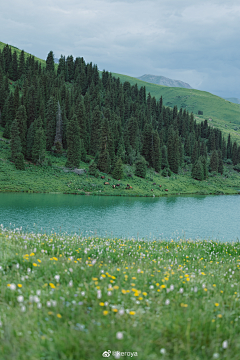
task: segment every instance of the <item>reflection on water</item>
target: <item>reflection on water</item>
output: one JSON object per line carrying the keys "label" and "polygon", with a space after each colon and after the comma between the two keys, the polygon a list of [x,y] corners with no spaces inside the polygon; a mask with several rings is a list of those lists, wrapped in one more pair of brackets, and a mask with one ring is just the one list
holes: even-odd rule
{"label": "reflection on water", "polygon": [[89,234],[95,234],[102,236],[160,238],[176,238],[180,237],[191,238],[217,238],[221,240],[236,240],[239,236],[240,196],[169,196],[162,198],[105,197],[101,196],[82,196],[55,194],[44,194],[0,193],[0,223],[6,227],[10,227],[10,223],[16,227],[21,227],[25,230],[51,232],[61,232]]}

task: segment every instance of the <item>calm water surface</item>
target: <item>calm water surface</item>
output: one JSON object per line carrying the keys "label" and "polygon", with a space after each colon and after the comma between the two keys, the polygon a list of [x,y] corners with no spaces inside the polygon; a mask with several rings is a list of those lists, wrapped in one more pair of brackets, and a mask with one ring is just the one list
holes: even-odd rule
{"label": "calm water surface", "polygon": [[25,230],[43,232],[60,232],[90,234],[96,234],[100,236],[160,238],[175,238],[179,237],[192,238],[228,240],[235,240],[240,239],[240,196],[189,196],[154,198],[139,198],[82,196],[55,194],[33,194],[11,193],[0,193],[0,223],[6,228],[21,227]]}

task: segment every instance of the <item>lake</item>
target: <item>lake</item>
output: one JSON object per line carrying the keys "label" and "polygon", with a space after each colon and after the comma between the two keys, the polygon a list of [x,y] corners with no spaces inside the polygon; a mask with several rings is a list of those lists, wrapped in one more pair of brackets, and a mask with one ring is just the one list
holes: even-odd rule
{"label": "lake", "polygon": [[83,196],[56,194],[0,193],[0,224],[7,228],[21,228],[25,230],[37,232],[76,233],[84,235],[92,235],[130,238],[130,237],[173,239],[183,238],[202,239],[217,239],[224,241],[237,240],[240,236],[240,195],[216,196],[171,196],[160,198],[107,197],[103,196]]}

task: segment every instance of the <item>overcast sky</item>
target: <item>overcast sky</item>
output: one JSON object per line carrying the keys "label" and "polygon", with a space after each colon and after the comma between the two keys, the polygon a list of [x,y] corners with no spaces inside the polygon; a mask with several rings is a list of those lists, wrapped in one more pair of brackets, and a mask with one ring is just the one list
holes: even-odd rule
{"label": "overcast sky", "polygon": [[0,21],[0,41],[13,45],[45,60],[50,49],[58,59],[61,54],[65,55],[82,56],[88,62],[92,62],[98,65],[99,69],[137,77],[146,74],[160,75],[189,83],[194,88],[207,91],[223,97],[240,97],[240,48],[239,44],[240,24],[240,2],[236,0],[135,0],[86,0],[10,0],[1,2]]}

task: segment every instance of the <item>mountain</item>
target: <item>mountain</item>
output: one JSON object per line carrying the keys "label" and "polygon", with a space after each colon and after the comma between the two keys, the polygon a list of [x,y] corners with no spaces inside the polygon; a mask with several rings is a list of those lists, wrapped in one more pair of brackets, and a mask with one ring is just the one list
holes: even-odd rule
{"label": "mountain", "polygon": [[192,89],[192,87],[188,84],[184,82],[183,81],[170,79],[163,76],[158,76],[147,74],[144,75],[137,78],[143,81],[155,84],[160,85],[171,87],[179,87],[183,88]]}
{"label": "mountain", "polygon": [[240,99],[236,98],[224,98],[225,100],[236,104],[240,104]]}

